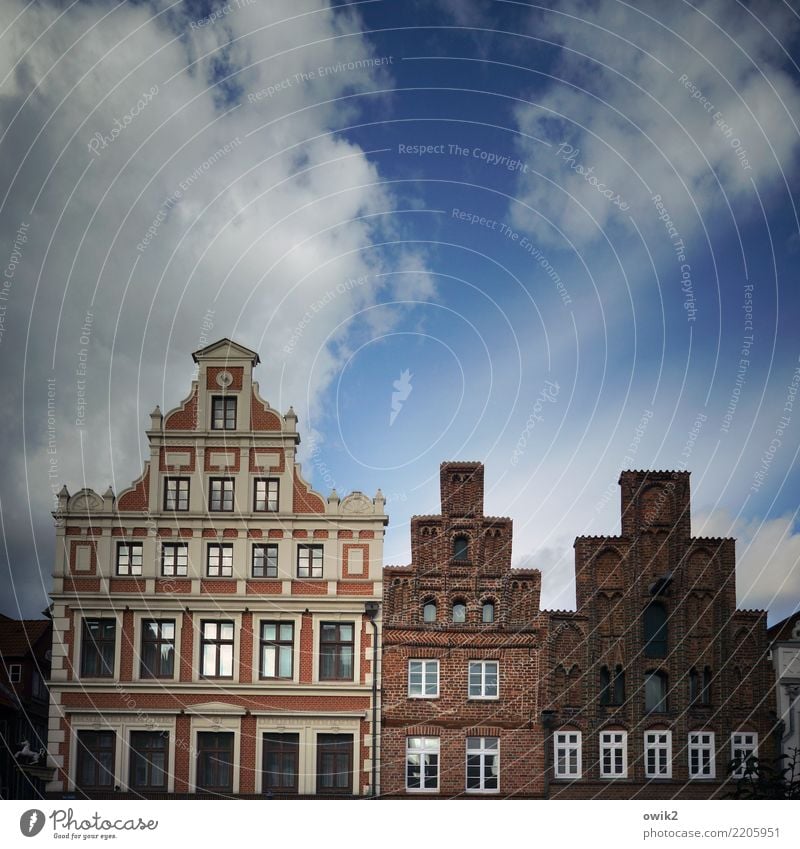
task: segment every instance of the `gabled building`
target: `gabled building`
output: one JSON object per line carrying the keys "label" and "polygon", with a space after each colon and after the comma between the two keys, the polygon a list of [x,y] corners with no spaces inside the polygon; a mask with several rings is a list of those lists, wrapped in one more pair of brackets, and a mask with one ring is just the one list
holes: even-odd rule
{"label": "gabled building", "polygon": [[184,402],[166,414],[155,408],[147,432],[150,453],[141,476],[123,493],[61,490],[55,514],[57,543],[52,596],[54,622],[50,754],[58,770],[47,791],[81,797],[186,795],[241,796],[365,795],[376,789],[377,770],[374,649],[380,622],[383,534],[387,519],[382,495],[321,496],[306,483],[296,459],[300,438],[293,409],[281,414],[264,401],[252,376],[259,354],[225,338],[193,354],[198,373]]}
{"label": "gabled building", "polygon": [[784,769],[791,770],[786,774],[789,780],[800,781],[800,610],[785,618],[768,629],[768,636],[774,672],[774,681],[780,737],[780,754],[785,756],[782,765]]}
{"label": "gabled building", "polygon": [[544,790],[544,752],[539,695],[547,620],[539,611],[540,573],[536,569],[511,569],[512,520],[484,515],[484,466],[477,462],[446,462],[440,466],[441,513],[411,518],[411,565],[384,569],[384,617],[382,672],[382,792],[384,796],[440,796],[538,797]]}
{"label": "gabled building", "polygon": [[735,540],[691,536],[689,472],[626,471],[621,474],[621,536],[578,537],[575,541],[577,611],[550,613],[548,710],[550,796],[554,798],[715,798],[731,791],[729,766],[735,759],[741,772],[748,756],[772,757],[775,696],[767,654],[766,611],[739,610],[736,606]]}
{"label": "gabled building", "polygon": [[18,620],[0,614],[0,799],[25,799],[42,797],[44,788],[39,769],[46,765],[47,730],[48,726],[48,696],[47,681],[49,677],[52,636],[52,624],[50,619],[34,619]]}

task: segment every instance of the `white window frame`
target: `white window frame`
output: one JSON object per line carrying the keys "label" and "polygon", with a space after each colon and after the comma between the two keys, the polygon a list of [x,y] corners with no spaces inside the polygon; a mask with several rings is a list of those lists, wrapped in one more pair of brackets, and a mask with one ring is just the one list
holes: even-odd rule
{"label": "white window frame", "polygon": [[[554,742],[554,775],[556,779],[577,779],[582,777],[582,732],[574,730],[554,732],[553,738]],[[569,768],[569,764],[565,763],[566,769],[562,769],[559,762],[559,752],[560,748],[567,752],[576,751],[576,766],[574,770]],[[572,736],[576,739],[571,740]],[[571,759],[567,756],[566,760]]]}
{"label": "white window frame", "polygon": [[[406,738],[406,755],[404,763],[406,791],[410,793],[438,793],[440,785],[441,764],[440,747],[440,737],[410,736]],[[436,755],[436,787],[408,787],[408,761],[411,754],[420,755],[420,784],[424,785],[425,779],[426,755]],[[412,746],[412,741],[421,741],[421,746]]]}
{"label": "white window frame", "polygon": [[[144,546],[141,541],[131,540],[121,540],[117,542],[116,552],[115,575],[121,577],[138,577],[142,575],[144,555]],[[123,551],[126,551],[125,557],[127,561],[123,567]],[[127,571],[121,571],[124,567]]]}
{"label": "white window frame", "polygon": [[[438,698],[440,689],[439,668],[439,660],[427,658],[414,658],[408,660],[408,685],[407,692],[409,698],[420,699],[431,699]],[[435,693],[426,693],[426,685],[428,681],[429,666],[432,666],[435,671]],[[419,672],[421,676],[419,690],[412,686],[412,664],[417,664],[421,665]]]}
{"label": "white window frame", "polygon": [[[500,739],[496,737],[472,737],[468,736],[466,742],[465,777],[465,788],[468,793],[492,794],[500,792]],[[468,769],[469,756],[478,756],[480,760],[480,787],[469,788]],[[487,756],[497,757],[497,786],[492,788],[485,787],[487,775]],[[480,741],[477,747],[470,748],[469,742],[472,738]],[[486,745],[487,740],[494,740],[496,744],[493,748]]]}
{"label": "white window frame", "polygon": [[[468,698],[471,700],[499,700],[500,681],[498,660],[470,660],[468,663]],[[495,666],[496,688],[495,694],[487,694],[487,686],[486,682],[487,668],[490,664]],[[473,669],[480,666],[480,688],[479,692],[474,692],[472,684]]]}
{"label": "white window frame", "polygon": [[[710,731],[689,732],[687,749],[689,776],[690,780],[709,780],[715,778],[715,733]],[[695,751],[698,755],[698,764],[703,765],[703,753],[707,754],[709,772],[705,773],[701,770],[693,773],[692,766],[692,756]],[[705,736],[709,740],[702,740]]]}
{"label": "white window frame", "polygon": [[[743,778],[744,776],[747,760],[752,757],[758,758],[758,734],[754,732],[735,732],[731,734],[731,760],[735,761],[739,755],[737,753],[741,751],[746,752],[741,765],[731,773],[733,778]],[[745,738],[750,738],[748,743]]]}
{"label": "white window frame", "polygon": [[[611,730],[600,731],[599,750],[599,772],[601,778],[610,779],[627,778],[628,772],[627,743],[627,732],[623,730]],[[606,750],[611,751],[612,769],[611,773],[605,770],[605,754]],[[615,771],[617,758],[615,752],[621,752],[621,762],[622,768],[620,772]],[[620,736],[620,740],[613,739]]]}
{"label": "white window frame", "polygon": [[[672,731],[655,729],[656,730],[646,731],[644,735],[644,761],[645,777],[649,779],[672,779]],[[648,765],[648,755],[651,751],[655,752],[656,772],[651,772]],[[661,758],[659,756],[662,751],[666,751],[666,771],[662,772],[658,771]],[[659,735],[665,735],[666,739],[663,743],[658,738]]]}
{"label": "white window frame", "polygon": [[22,664],[16,663],[8,664],[8,669],[9,683],[14,684],[21,683],[22,677]]}

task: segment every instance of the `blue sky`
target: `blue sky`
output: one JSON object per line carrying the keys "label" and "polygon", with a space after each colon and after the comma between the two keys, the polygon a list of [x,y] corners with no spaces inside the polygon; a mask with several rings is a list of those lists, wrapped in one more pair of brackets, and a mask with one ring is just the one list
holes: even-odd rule
{"label": "blue sky", "polygon": [[[386,562],[408,562],[408,517],[438,508],[438,464],[445,459],[480,459],[486,463],[487,511],[515,519],[514,562],[543,569],[545,606],[572,607],[572,541],[576,535],[618,530],[617,474],[625,467],[691,469],[695,533],[737,536],[739,600],[746,607],[769,607],[772,620],[795,610],[800,596],[797,451],[800,444],[800,408],[791,401],[797,377],[798,141],[798,14],[785,2],[624,3],[611,0],[548,3],[474,2],[240,3],[3,4],[1,98],[4,255],[15,262],[2,339],[8,405],[3,436],[12,461],[1,487],[9,596],[2,609],[30,614],[44,606],[52,547],[45,381],[54,380],[59,485],[123,488],[141,470],[145,416],[156,403],[170,409],[185,395],[200,338],[230,336],[261,352],[260,391],[278,408],[299,410],[305,471],[322,491],[383,490],[390,499]],[[89,314],[86,421],[76,427],[75,363]],[[392,417],[396,381],[405,396]]]}

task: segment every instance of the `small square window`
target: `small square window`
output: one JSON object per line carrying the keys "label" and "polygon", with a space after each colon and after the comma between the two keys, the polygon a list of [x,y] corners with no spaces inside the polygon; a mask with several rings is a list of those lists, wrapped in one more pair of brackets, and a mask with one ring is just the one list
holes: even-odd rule
{"label": "small square window", "polygon": [[140,542],[118,542],[117,547],[117,553],[116,574],[122,576],[142,576],[143,551],[143,544]]}
{"label": "small square window", "polygon": [[324,549],[322,545],[316,544],[303,544],[298,545],[297,556],[297,574],[298,578],[323,578],[323,555]]}
{"label": "small square window", "polygon": [[233,573],[233,544],[224,544],[212,543],[208,545],[207,554],[207,577],[232,577]]}
{"label": "small square window", "polygon": [[189,478],[173,477],[166,477],[164,483],[164,511],[188,511],[189,507]]}
{"label": "small square window", "polygon": [[413,698],[434,698],[439,696],[439,661],[434,659],[428,660],[408,660],[408,697]]}
{"label": "small square window", "polygon": [[468,688],[469,699],[496,699],[499,695],[499,662],[494,660],[485,661],[470,661],[468,672],[469,677]]}
{"label": "small square window", "polygon": [[163,543],[162,547],[161,568],[162,576],[169,577],[185,577],[188,573],[188,543]]}
{"label": "small square window", "polygon": [[210,478],[209,501],[209,511],[233,511],[234,507],[234,480],[230,478]]}
{"label": "small square window", "polygon": [[252,555],[252,576],[255,578],[275,578],[278,574],[278,544],[253,544]]}
{"label": "small square window", "polygon": [[274,512],[279,510],[279,483],[278,479],[256,479],[254,485],[254,503],[253,508],[254,512]]}

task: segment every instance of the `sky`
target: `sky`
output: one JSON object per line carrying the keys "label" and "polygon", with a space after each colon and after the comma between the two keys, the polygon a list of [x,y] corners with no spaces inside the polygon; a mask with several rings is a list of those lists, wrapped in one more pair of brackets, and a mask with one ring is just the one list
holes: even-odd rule
{"label": "sky", "polygon": [[149,410],[177,407],[193,377],[192,350],[226,336],[260,352],[260,393],[283,412],[292,404],[300,417],[302,471],[322,493],[383,490],[390,518],[384,562],[409,562],[409,517],[438,511],[438,467],[443,460],[481,460],[486,466],[486,513],[514,519],[513,564],[543,570],[543,608],[574,608],[574,537],[619,532],[618,474],[627,467],[691,471],[693,534],[737,538],[738,605],[768,610],[773,623],[800,605],[799,473],[800,405],[798,150],[800,13],[787,2],[566,0],[546,3],[458,0],[140,2],[4,0],[0,7],[0,347],[3,365],[0,611],[34,617],[47,605],[54,550],[53,500],[60,487],[122,490],[142,472]]}

